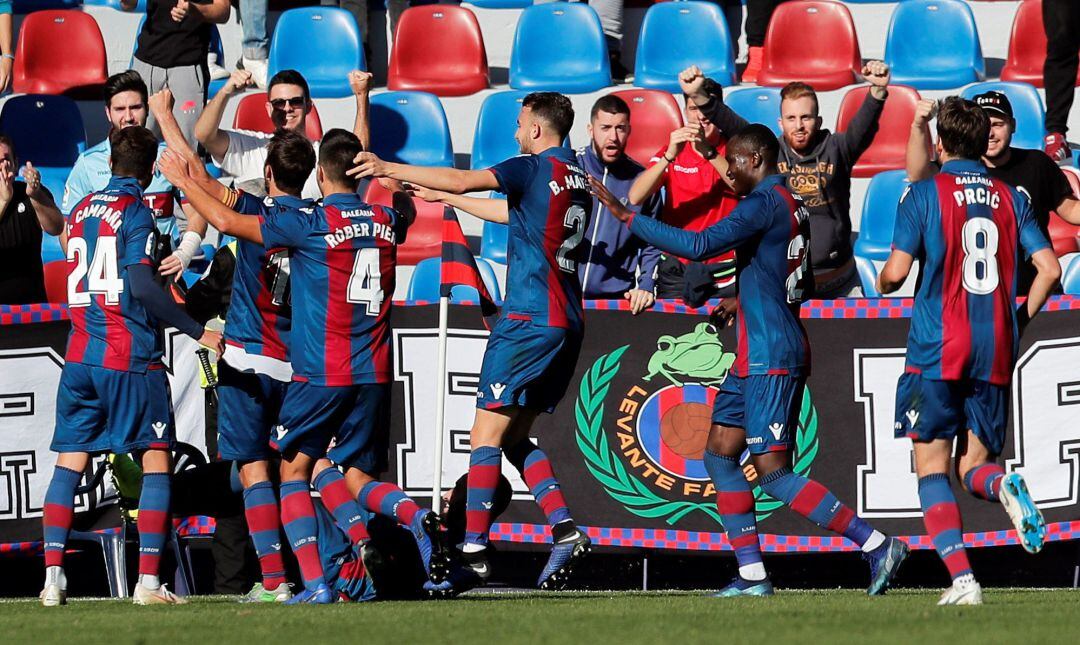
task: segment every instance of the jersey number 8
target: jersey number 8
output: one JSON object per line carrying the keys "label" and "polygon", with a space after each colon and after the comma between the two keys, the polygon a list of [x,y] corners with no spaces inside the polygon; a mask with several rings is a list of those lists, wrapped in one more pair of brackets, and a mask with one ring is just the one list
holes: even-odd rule
{"label": "jersey number 8", "polygon": [[999,232],[993,221],[983,217],[977,217],[965,222],[962,231],[964,257],[962,279],[965,290],[976,295],[988,295],[998,288],[1000,280],[999,271],[996,255],[999,241]]}
{"label": "jersey number 8", "polygon": [[[124,290],[123,280],[119,276],[118,265],[117,238],[110,236],[102,236],[97,239],[93,258],[88,260],[88,251],[86,239],[79,237],[69,237],[67,248],[67,263],[75,263],[68,276],[67,287],[68,304],[72,307],[90,307],[92,295],[104,295],[106,305],[120,305],[120,295]],[[80,283],[86,278],[87,291],[79,291]]]}

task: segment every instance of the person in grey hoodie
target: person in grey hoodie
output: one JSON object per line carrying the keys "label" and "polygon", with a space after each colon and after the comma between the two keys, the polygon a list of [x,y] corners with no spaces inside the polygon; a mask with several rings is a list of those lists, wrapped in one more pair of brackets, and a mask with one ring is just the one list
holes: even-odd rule
{"label": "person in grey hoodie", "polygon": [[[870,92],[844,132],[833,132],[823,129],[815,90],[805,83],[791,82],[781,90],[781,119],[782,137],[778,166],[792,192],[801,195],[810,213],[811,234],[810,255],[815,276],[816,297],[824,299],[862,295],[854,262],[851,236],[850,199],[851,171],[859,157],[869,146],[875,136],[888,92],[887,87],[890,77],[889,67],[881,61],[870,61],[862,68],[862,75],[871,84]],[[701,70],[695,66],[681,72],[680,79],[684,90],[694,90],[693,94],[687,93],[707,117],[729,137],[749,123],[723,104],[722,97],[701,91],[704,80]]]}

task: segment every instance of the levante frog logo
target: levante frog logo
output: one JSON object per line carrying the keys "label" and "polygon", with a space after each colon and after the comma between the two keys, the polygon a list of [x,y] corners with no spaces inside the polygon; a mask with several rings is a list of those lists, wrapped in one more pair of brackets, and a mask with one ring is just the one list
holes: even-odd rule
{"label": "levante frog logo", "polygon": [[[599,357],[584,374],[575,404],[576,440],[588,469],[609,495],[631,513],[642,517],[664,519],[670,526],[692,513],[701,512],[721,523],[715,507],[715,490],[704,467],[703,456],[711,423],[711,413],[718,386],[724,382],[735,359],[735,353],[726,351],[714,327],[705,322],[679,337],[661,336],[639,378],[617,379],[626,360],[627,344]],[[808,390],[803,398],[794,457],[795,472],[808,475],[818,450],[817,415]],[[782,504],[753,486],[758,519],[764,519]],[[756,475],[745,451],[740,459],[749,482],[756,485]]]}

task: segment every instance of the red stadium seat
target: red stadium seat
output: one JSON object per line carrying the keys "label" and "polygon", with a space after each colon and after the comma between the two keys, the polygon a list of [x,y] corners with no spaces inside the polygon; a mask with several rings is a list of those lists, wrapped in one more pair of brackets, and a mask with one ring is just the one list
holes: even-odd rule
{"label": "red stadium seat", "polygon": [[612,93],[621,98],[629,105],[631,112],[631,133],[627,146],[626,153],[644,166],[653,154],[668,142],[671,132],[683,125],[683,115],[678,103],[671,94],[665,91],[649,89],[629,89]]}
{"label": "red stadium seat", "polygon": [[847,7],[840,3],[826,0],[809,0],[801,2],[790,2],[779,5],[770,20],[764,45],[764,66],[758,77],[758,85],[781,86],[793,81],[807,82],[818,91],[832,90],[855,83],[855,73],[861,69],[861,55],[852,17]]}
{"label": "red stadium seat", "polygon": [[[871,177],[879,172],[904,168],[907,142],[916,106],[920,98],[918,91],[909,86],[889,86],[889,93],[879,123],[879,128],[869,148],[862,153],[853,169],[853,177]],[[869,92],[869,86],[852,88],[845,95],[839,110],[836,128],[838,132],[845,131]]]}
{"label": "red stadium seat", "polygon": [[[1055,212],[1051,212],[1048,227],[1052,245],[1057,256],[1059,257],[1080,251],[1080,226],[1069,224],[1059,217]],[[1070,167],[1066,167],[1061,169],[1072,187],[1074,196],[1080,199],[1080,171]]]}
{"label": "red stadium seat", "polygon": [[107,75],[107,58],[105,44],[96,20],[89,14],[73,10],[44,10],[27,15],[20,29],[13,73],[13,89],[14,93],[67,94],[75,98],[99,98]]}
{"label": "red stadium seat", "polygon": [[[271,134],[275,133],[275,127],[266,110],[267,95],[264,91],[245,95],[237,107],[233,122],[233,129],[249,130]],[[313,141],[321,140],[323,132],[320,118],[316,107],[312,102],[312,109],[306,120],[306,136]]]}
{"label": "red stadium seat", "polygon": [[[1006,63],[1001,72],[1001,80],[1025,82],[1038,87],[1043,87],[1043,66],[1047,53],[1047,43],[1042,16],[1042,0],[1024,0],[1018,8],[1013,22]],[[1080,70],[1076,84],[1080,85]]]}
{"label": "red stadium seat", "polygon": [[44,281],[48,302],[54,304],[67,304],[67,285],[68,269],[66,260],[55,260],[57,261],[48,262],[43,265],[44,273]]}
{"label": "red stadium seat", "polygon": [[392,90],[416,90],[429,92],[441,96],[461,96],[473,94],[488,87],[488,63],[481,30],[474,14],[467,8],[451,5],[427,5],[408,8],[401,16],[395,33],[388,71],[388,88]]}
{"label": "red stadium seat", "polygon": [[[442,232],[442,224],[445,206],[438,203],[430,203],[414,198],[413,202],[417,212],[415,221],[409,228],[405,243],[398,246],[397,261],[399,265],[415,265],[424,259],[441,256]],[[377,181],[371,181],[364,195],[365,202],[392,207],[391,194]]]}

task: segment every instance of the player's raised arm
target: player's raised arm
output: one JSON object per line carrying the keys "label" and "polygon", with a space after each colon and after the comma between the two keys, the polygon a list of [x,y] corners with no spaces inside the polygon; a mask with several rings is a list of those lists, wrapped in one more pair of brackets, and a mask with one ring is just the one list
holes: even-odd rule
{"label": "player's raised arm", "polygon": [[235,199],[235,193],[227,191],[224,200],[213,197],[201,187],[201,183],[192,178],[189,161],[181,155],[168,148],[161,156],[158,163],[161,171],[172,184],[184,192],[188,200],[206,220],[221,232],[262,245],[262,234],[258,217],[236,213],[227,202]]}
{"label": "player's raised arm", "polygon": [[406,188],[410,194],[426,202],[438,202],[468,213],[484,220],[496,223],[505,224],[509,222],[509,211],[507,201],[503,199],[482,198],[472,197],[434,190],[421,186],[411,184]]}
{"label": "player's raised arm", "polygon": [[396,179],[396,180],[456,194],[499,189],[499,184],[494,174],[487,170],[461,170],[449,168],[415,166],[384,161],[373,153],[363,151],[354,159],[355,167],[347,171],[348,175],[357,179],[367,177]]}
{"label": "player's raised arm", "polygon": [[931,154],[929,123],[935,116],[937,109],[937,102],[932,99],[921,99],[917,105],[908,140],[905,157],[905,166],[908,180],[913,182],[928,178],[936,173]]}
{"label": "player's raised arm", "polygon": [[909,275],[914,262],[914,256],[904,251],[894,249],[878,276],[877,283],[877,290],[883,295],[893,293],[901,287]]}

